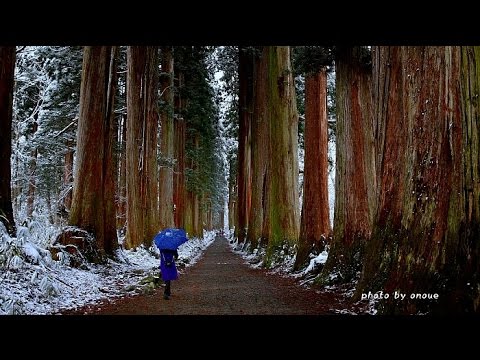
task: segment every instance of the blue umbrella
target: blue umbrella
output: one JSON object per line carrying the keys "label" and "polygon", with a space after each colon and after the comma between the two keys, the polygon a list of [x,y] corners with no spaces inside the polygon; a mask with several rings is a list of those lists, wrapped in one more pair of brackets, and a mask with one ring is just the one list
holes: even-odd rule
{"label": "blue umbrella", "polygon": [[182,244],[188,241],[185,230],[181,229],[171,228],[167,228],[158,233],[154,238],[154,242],[157,247],[161,250],[167,249],[171,250],[175,250]]}

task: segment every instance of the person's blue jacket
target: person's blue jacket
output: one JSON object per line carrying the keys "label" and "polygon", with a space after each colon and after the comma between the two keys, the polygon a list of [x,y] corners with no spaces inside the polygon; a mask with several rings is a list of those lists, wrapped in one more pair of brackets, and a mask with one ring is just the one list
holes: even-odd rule
{"label": "person's blue jacket", "polygon": [[175,263],[175,258],[177,258],[178,254],[177,250],[170,250],[164,249],[160,251],[160,266],[162,278],[164,281],[175,280],[178,278],[178,274]]}

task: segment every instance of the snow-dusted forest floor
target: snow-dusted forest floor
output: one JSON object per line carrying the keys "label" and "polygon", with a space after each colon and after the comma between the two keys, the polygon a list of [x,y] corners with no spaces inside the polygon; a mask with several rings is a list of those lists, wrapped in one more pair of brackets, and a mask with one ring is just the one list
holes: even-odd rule
{"label": "snow-dusted forest floor", "polygon": [[[66,258],[61,261],[54,261],[45,245],[55,230],[50,228],[39,236],[37,229],[31,228],[19,227],[17,238],[10,238],[0,222],[0,314],[53,314],[63,310],[72,309],[110,298],[116,298],[144,292],[147,285],[140,284],[141,280],[147,276],[160,273],[158,267],[159,263],[158,250],[153,246],[148,249],[141,247],[134,250],[117,250],[117,261],[108,260],[104,265],[85,264],[83,269],[70,267],[66,262]],[[206,232],[203,239],[193,238],[179,248],[179,268],[193,265],[215,238],[214,232]]]}

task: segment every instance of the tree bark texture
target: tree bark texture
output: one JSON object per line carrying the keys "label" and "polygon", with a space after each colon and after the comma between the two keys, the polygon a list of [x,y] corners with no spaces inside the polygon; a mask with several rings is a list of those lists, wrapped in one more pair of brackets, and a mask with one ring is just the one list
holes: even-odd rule
{"label": "tree bark texture", "polygon": [[253,111],[253,79],[254,57],[253,52],[240,48],[239,53],[239,119],[238,152],[237,187],[238,192],[237,199],[236,224],[235,229],[238,242],[240,243],[245,241],[251,204],[251,149],[250,145],[251,133],[251,126]]}
{"label": "tree bark texture", "polygon": [[173,113],[174,115],[174,94],[173,83],[174,77],[173,50],[171,46],[166,46],[161,48],[162,54],[162,73],[160,79],[160,86],[162,105],[162,109],[160,113],[161,129],[161,145],[160,150],[163,161],[160,166],[159,177],[159,196],[160,202],[159,206],[160,216],[160,228],[174,227],[173,190],[173,172],[172,161],[174,157],[174,141],[175,139]]}
{"label": "tree bark texture", "polygon": [[337,142],[336,160],[334,232],[331,250],[323,271],[324,275],[330,278],[329,274],[333,272],[337,275],[335,282],[347,282],[358,276],[361,266],[362,249],[370,236],[376,203],[375,149],[372,107],[372,71],[370,66],[362,63],[360,47],[343,47],[338,49],[336,62],[337,126],[336,138]]}
{"label": "tree bark texture", "polygon": [[12,117],[13,95],[14,75],[16,52],[15,46],[0,46],[0,127],[1,131],[0,142],[0,167],[2,174],[0,177],[0,219],[11,236],[16,236],[16,228],[13,215],[11,185],[11,153]]}
{"label": "tree bark texture", "polygon": [[265,191],[266,211],[264,215],[264,235],[268,239],[267,256],[267,265],[270,260],[270,255],[286,242],[291,245],[297,243],[299,234],[299,225],[300,215],[298,191],[298,115],[296,107],[296,102],[294,82],[290,61],[290,48],[285,46],[280,47],[270,46],[264,47],[262,55],[267,62],[267,82],[266,86],[267,106],[267,128],[270,135],[268,145],[268,161]]}
{"label": "tree bark texture", "polygon": [[83,229],[91,233],[95,236],[98,248],[112,255],[117,243],[113,194],[114,193],[113,174],[113,155],[111,142],[113,138],[110,111],[112,105],[110,97],[112,84],[111,73],[115,70],[110,68],[114,63],[114,48],[105,46],[84,47],[84,55],[80,96],[80,110],[77,134],[77,151],[71,212],[70,213],[69,224]]}
{"label": "tree bark texture", "polygon": [[296,270],[307,262],[309,253],[315,248],[320,252],[324,249],[331,232],[328,196],[328,130],[327,107],[327,78],[326,69],[322,68],[314,74],[307,74],[305,82],[305,136],[304,185],[299,242],[295,265]]}
{"label": "tree bark texture", "polygon": [[157,145],[158,111],[158,47],[150,47],[132,46],[127,48],[127,142],[126,146],[127,154],[126,162],[127,172],[127,223],[126,248],[136,247],[142,244],[150,246],[154,236],[159,230],[158,205]]}
{"label": "tree bark texture", "polygon": [[[400,291],[404,293],[440,293],[440,300],[424,301],[407,299],[401,302],[389,301],[379,304],[382,313],[411,313],[452,309],[463,311],[478,311],[479,290],[478,273],[478,221],[473,218],[473,208],[478,209],[478,202],[467,184],[476,176],[474,168],[478,166],[478,138],[476,134],[476,116],[470,117],[479,102],[469,90],[479,85],[475,62],[470,57],[471,49],[464,49],[463,54],[460,47],[380,47],[375,50],[373,76],[378,91],[375,103],[379,171],[378,208],[374,221],[371,240],[367,243],[364,268],[357,292],[382,289],[386,292]],[[471,221],[467,220],[470,206],[472,210]]]}

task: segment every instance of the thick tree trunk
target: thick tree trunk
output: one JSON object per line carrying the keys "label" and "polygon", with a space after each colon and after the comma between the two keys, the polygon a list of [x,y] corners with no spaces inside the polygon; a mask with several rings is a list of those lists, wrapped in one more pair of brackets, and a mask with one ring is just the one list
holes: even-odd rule
{"label": "thick tree trunk", "polygon": [[237,238],[240,243],[245,240],[248,224],[249,215],[251,204],[251,150],[250,146],[251,132],[251,125],[253,110],[253,79],[254,57],[253,52],[240,48],[239,53],[239,119],[238,152],[237,186],[238,192],[237,200],[236,223],[235,229]]}
{"label": "thick tree trunk", "polygon": [[452,272],[457,275],[454,293],[458,293],[461,301],[457,302],[454,296],[449,299],[455,305],[460,306],[460,310],[480,312],[480,185],[480,96],[480,47],[461,47],[461,70],[462,120],[463,162],[461,198],[463,212],[462,217],[452,211],[459,218],[461,231],[458,243],[451,242],[449,247],[451,252],[456,253],[455,261],[459,266],[452,266]]}
{"label": "thick tree trunk", "polygon": [[304,186],[299,243],[294,269],[298,269],[306,263],[309,253],[315,248],[320,252],[324,250],[327,240],[330,236],[331,231],[328,196],[328,132],[327,109],[327,80],[326,69],[322,68],[317,73],[307,75],[305,83],[305,149],[304,172]]}
{"label": "thick tree trunk", "polygon": [[335,282],[347,282],[355,278],[360,270],[362,250],[371,233],[372,222],[376,204],[375,185],[376,187],[374,132],[372,117],[372,88],[371,67],[361,62],[361,47],[338,48],[336,63],[337,124],[336,139],[336,169],[334,231],[332,245],[327,262],[323,270],[323,275],[330,280],[332,271],[336,274]]}
{"label": "thick tree trunk", "polygon": [[[27,216],[30,220],[33,215],[35,199],[36,181],[36,175],[37,161],[38,151],[36,147],[33,148],[30,154],[29,166],[28,164],[29,170],[28,190],[27,199]],[[33,123],[31,135],[33,140],[38,129],[38,122],[37,120],[38,116],[38,112],[34,117],[34,121]]]}
{"label": "thick tree trunk", "polygon": [[15,58],[16,52],[15,46],[0,46],[0,134],[0,170],[2,174],[0,177],[0,220],[5,226],[8,232],[12,236],[16,236],[16,228],[13,215],[11,187],[11,144],[12,122],[13,89],[14,81]]}
{"label": "thick tree trunk", "polygon": [[298,242],[300,213],[298,191],[298,151],[297,147],[298,135],[298,117],[293,76],[290,61],[290,47],[281,47],[269,46],[264,48],[262,56],[266,58],[267,64],[267,87],[266,91],[267,101],[267,126],[270,134],[268,152],[269,158],[265,189],[266,211],[264,218],[264,231],[268,241],[267,255],[266,262],[268,266],[274,251],[278,249],[286,242],[292,245]]}
{"label": "thick tree trunk", "polygon": [[158,184],[156,154],[157,143],[158,111],[157,97],[158,93],[158,54],[157,47],[127,47],[127,137],[127,180],[127,225],[126,244],[127,248],[136,247],[141,244],[150,245],[154,236],[159,230],[158,207]]}
{"label": "thick tree trunk", "polygon": [[[185,153],[186,131],[186,124],[182,114],[184,105],[183,100],[179,93],[175,99],[175,114],[177,114],[177,118],[174,122],[174,132],[175,136],[174,149],[175,158],[176,160],[174,168],[173,184],[174,188],[173,195],[175,212],[174,213],[174,220],[176,228],[185,228],[185,199],[186,195],[185,184]],[[182,89],[184,82],[184,76],[180,71],[178,74],[178,80],[177,88]]]}
{"label": "thick tree trunk", "polygon": [[[366,247],[364,270],[357,291],[357,297],[362,292],[380,290],[390,293],[398,291],[408,295],[415,293],[439,293],[439,300],[420,300],[408,298],[402,301],[388,300],[380,304],[380,310],[385,313],[415,313],[419,311],[454,309],[460,311],[471,311],[476,308],[471,294],[475,294],[478,308],[478,280],[471,267],[478,269],[478,221],[466,222],[466,211],[468,192],[465,181],[470,175],[465,172],[471,164],[478,165],[478,151],[473,159],[465,155],[469,149],[478,149],[478,138],[468,133],[468,116],[462,120],[462,110],[470,100],[477,101],[475,97],[467,96],[462,105],[460,86],[461,52],[459,47],[410,47],[380,47],[376,50],[374,60],[374,83],[380,84],[376,102],[376,115],[378,123],[379,173],[379,201],[371,238]],[[473,64],[467,61],[465,70],[469,73]]]}
{"label": "thick tree trunk", "polygon": [[252,115],[251,130],[251,207],[248,220],[247,239],[252,245],[251,249],[256,248],[262,239],[262,228],[264,220],[264,208],[266,204],[264,197],[264,189],[266,182],[266,176],[269,138],[268,123],[267,85],[268,79],[268,59],[263,48],[257,48],[261,55],[255,58],[254,69],[254,110]]}
{"label": "thick tree trunk", "polygon": [[77,137],[77,161],[75,170],[73,196],[69,224],[86,230],[95,236],[98,248],[111,255],[117,243],[115,225],[115,213],[110,210],[114,208],[114,199],[111,195],[114,191],[109,172],[113,172],[112,163],[111,126],[110,113],[111,103],[109,99],[111,83],[110,78],[113,53],[112,47],[97,46],[99,47],[84,47],[84,54],[80,100],[80,110]]}
{"label": "thick tree trunk", "polygon": [[160,167],[159,178],[160,187],[159,192],[160,201],[159,205],[160,215],[160,228],[174,227],[173,194],[173,172],[172,161],[174,157],[174,122],[173,118],[174,110],[174,91],[173,86],[174,82],[173,49],[169,45],[162,48],[162,75],[160,79],[160,88],[162,96],[163,107],[161,113],[161,137],[160,146],[161,155],[164,160]]}

